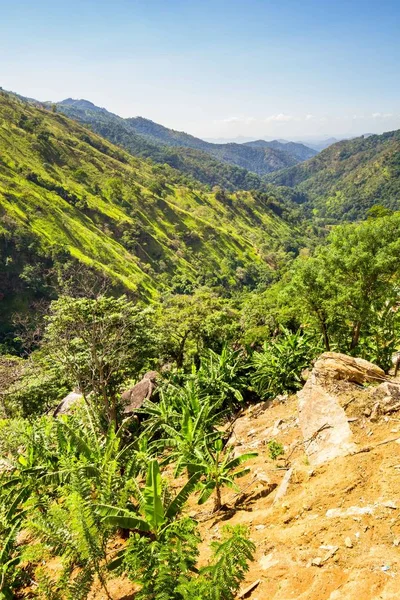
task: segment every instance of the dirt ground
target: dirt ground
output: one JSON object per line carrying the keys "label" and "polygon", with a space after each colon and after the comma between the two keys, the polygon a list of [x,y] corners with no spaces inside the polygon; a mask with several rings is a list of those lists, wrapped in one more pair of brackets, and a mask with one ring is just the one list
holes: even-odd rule
{"label": "dirt ground", "polygon": [[[193,497],[187,511],[199,520],[202,537],[201,563],[208,558],[210,541],[219,539],[223,525],[245,524],[249,529],[250,536],[256,545],[255,561],[251,565],[243,589],[259,580],[258,585],[246,596],[254,600],[385,600],[400,600],[400,444],[394,440],[400,437],[400,412],[394,413],[372,422],[360,413],[348,418],[358,450],[356,454],[338,458],[317,468],[309,465],[298,425],[296,396],[284,401],[250,407],[237,421],[231,441],[237,454],[255,450],[260,454],[251,463],[251,473],[239,481],[243,494],[240,499],[230,490],[224,490],[223,500],[227,508],[216,516],[211,518],[211,500],[201,508]],[[129,600],[134,598],[134,588],[126,581],[119,579],[109,583],[113,600]],[[272,460],[269,456],[267,442],[273,438],[285,447],[285,459]],[[281,499],[274,503],[279,487],[290,467],[292,472],[286,492]],[[91,600],[103,600],[103,593],[94,591]]]}

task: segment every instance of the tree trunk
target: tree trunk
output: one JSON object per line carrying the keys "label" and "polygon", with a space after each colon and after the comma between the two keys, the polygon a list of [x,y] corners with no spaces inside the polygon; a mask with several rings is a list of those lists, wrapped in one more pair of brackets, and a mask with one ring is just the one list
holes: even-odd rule
{"label": "tree trunk", "polygon": [[357,346],[359,342],[360,335],[361,329],[361,321],[358,321],[353,328],[352,338],[350,346],[350,350],[354,350]]}
{"label": "tree trunk", "polygon": [[221,492],[220,486],[217,483],[216,490],[216,495],[214,504],[214,508],[213,512],[218,512],[221,508],[222,505]]}
{"label": "tree trunk", "polygon": [[185,333],[179,345],[178,351],[176,356],[176,360],[177,368],[181,369],[183,366],[184,356],[184,352],[187,336],[188,338],[189,332],[188,332],[186,333]]}
{"label": "tree trunk", "polygon": [[330,343],[327,328],[325,322],[322,322],[322,330],[324,343],[326,351],[330,352]]}

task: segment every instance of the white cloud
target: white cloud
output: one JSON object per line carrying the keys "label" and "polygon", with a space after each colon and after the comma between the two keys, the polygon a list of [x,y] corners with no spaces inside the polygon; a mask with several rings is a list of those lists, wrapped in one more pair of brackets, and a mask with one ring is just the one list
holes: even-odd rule
{"label": "white cloud", "polygon": [[372,114],[372,118],[376,119],[385,118],[389,118],[393,116],[393,114],[391,113],[383,113],[377,112]]}
{"label": "white cloud", "polygon": [[283,113],[278,113],[280,114],[272,115],[270,116],[265,118],[265,122],[288,122],[296,120],[296,118],[295,117],[291,115],[287,115]]}
{"label": "white cloud", "polygon": [[224,119],[213,121],[216,123],[237,124],[243,124],[247,125],[250,124],[255,121],[254,117],[229,117]]}
{"label": "white cloud", "polygon": [[307,114],[305,118],[306,121],[312,120],[316,117],[315,116],[311,114]]}

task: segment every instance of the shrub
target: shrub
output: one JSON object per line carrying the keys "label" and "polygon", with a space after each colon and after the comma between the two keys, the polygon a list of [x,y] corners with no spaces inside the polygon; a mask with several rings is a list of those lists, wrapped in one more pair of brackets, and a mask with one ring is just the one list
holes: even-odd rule
{"label": "shrub", "polygon": [[283,329],[283,334],[274,341],[264,344],[262,352],[254,352],[252,359],[252,364],[255,370],[251,378],[252,384],[261,398],[272,398],[287,392],[294,392],[302,387],[301,371],[309,366],[314,357],[320,353],[320,346],[314,337],[299,331],[292,333],[288,329]]}

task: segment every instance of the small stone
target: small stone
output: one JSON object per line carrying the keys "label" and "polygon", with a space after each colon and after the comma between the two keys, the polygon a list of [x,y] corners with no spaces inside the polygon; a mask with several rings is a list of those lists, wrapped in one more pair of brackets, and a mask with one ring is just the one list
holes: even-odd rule
{"label": "small stone", "polygon": [[312,566],[321,567],[323,564],[322,558],[320,557],[316,557],[310,561]]}
{"label": "small stone", "polygon": [[396,538],[393,543],[393,545],[397,547],[400,546],[400,538]]}
{"label": "small stone", "polygon": [[351,539],[350,537],[346,537],[344,542],[346,547],[349,548],[353,548],[353,544]]}
{"label": "small stone", "polygon": [[396,510],[398,508],[396,504],[392,501],[386,501],[388,502],[384,502],[383,505],[384,507]]}
{"label": "small stone", "polygon": [[265,529],[265,525],[261,524],[257,525],[255,527],[256,530],[261,530]]}

